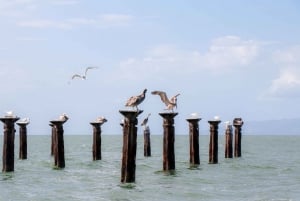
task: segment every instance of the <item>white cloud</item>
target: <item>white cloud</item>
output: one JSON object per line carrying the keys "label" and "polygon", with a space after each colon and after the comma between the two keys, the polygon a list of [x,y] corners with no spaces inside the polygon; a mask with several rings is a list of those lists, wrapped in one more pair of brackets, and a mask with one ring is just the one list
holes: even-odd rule
{"label": "white cloud", "polygon": [[24,15],[27,11],[31,11],[36,9],[37,7],[35,0],[0,0],[0,16],[19,17]]}
{"label": "white cloud", "polygon": [[[130,58],[120,63],[120,75],[127,79],[144,79],[151,74],[152,75],[163,75],[178,74],[178,72],[190,73],[203,72],[204,69],[214,73],[216,72],[221,73],[248,65],[254,62],[259,53],[260,43],[256,41],[248,40],[243,40],[236,36],[225,36],[213,40],[212,43],[207,52],[203,53],[196,50],[182,50],[170,45],[159,45],[147,51],[143,57],[139,58]],[[131,72],[139,73],[139,77],[135,76]]]}

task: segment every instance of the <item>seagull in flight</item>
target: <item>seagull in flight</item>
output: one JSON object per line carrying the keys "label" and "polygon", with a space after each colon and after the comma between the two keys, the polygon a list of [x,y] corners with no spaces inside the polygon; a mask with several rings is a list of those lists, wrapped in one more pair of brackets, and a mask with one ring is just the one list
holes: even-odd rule
{"label": "seagull in flight", "polygon": [[87,72],[92,69],[96,69],[99,67],[88,67],[85,69],[85,73],[82,75],[78,74],[74,74],[71,78],[72,80],[76,78],[81,78],[82,80],[86,80],[87,76]]}
{"label": "seagull in flight", "polygon": [[142,93],[139,95],[130,97],[127,101],[125,105],[127,107],[135,107],[137,110],[138,112],[138,105],[143,102],[146,96],[147,89],[144,89]]}
{"label": "seagull in flight", "polygon": [[165,110],[171,110],[173,112],[174,107],[177,108],[177,96],[181,95],[179,94],[178,94],[174,96],[173,96],[170,100],[167,96],[166,92],[160,91],[152,91],[151,94],[155,95],[159,95],[162,101],[167,107],[166,106]]}

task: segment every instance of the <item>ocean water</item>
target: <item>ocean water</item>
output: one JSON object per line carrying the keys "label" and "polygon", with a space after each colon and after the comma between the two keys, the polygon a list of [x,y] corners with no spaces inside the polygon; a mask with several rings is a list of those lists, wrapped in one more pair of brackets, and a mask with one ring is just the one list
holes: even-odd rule
{"label": "ocean water", "polygon": [[[189,161],[189,144],[188,135],[176,135],[175,142],[176,171],[172,174],[162,171],[162,143],[163,139],[161,135],[151,135],[152,157],[144,158],[143,153],[143,136],[138,134],[138,142],[136,164],[136,182],[132,184],[120,184],[121,175],[122,135],[102,135],[102,160],[92,162],[92,135],[76,136],[64,135],[66,168],[59,170],[53,168],[54,160],[50,155],[50,136],[28,136],[28,160],[18,160],[18,136],[16,136],[15,147],[15,171],[11,173],[0,173],[0,201],[48,201],[57,200],[70,201],[83,200],[87,201],[102,200],[125,201],[139,200],[189,201],[196,200],[215,201],[219,200],[230,201],[240,200],[247,201],[277,201],[300,200],[300,136],[276,136],[242,135],[242,158],[224,159],[224,135],[219,135],[219,164],[208,164],[208,153],[209,135],[200,135],[200,157],[201,163],[198,168],[190,168]],[[0,145],[0,153],[2,157],[3,136],[1,134]]]}

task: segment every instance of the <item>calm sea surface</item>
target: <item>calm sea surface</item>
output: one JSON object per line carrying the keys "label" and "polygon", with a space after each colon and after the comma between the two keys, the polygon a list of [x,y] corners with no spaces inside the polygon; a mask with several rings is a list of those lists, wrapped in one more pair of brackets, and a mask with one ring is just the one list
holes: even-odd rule
{"label": "calm sea surface", "polygon": [[[0,173],[0,201],[35,201],[58,200],[68,201],[81,200],[113,200],[117,201],[146,200],[182,201],[187,200],[203,200],[207,201],[218,200],[230,201],[235,200],[268,201],[275,201],[300,200],[300,136],[260,136],[244,135],[242,139],[242,158],[224,159],[224,135],[219,135],[219,164],[208,164],[208,145],[209,136],[200,136],[200,155],[201,165],[197,168],[189,168],[189,141],[187,135],[177,135],[175,140],[176,158],[176,171],[174,175],[162,171],[162,135],[151,135],[152,151],[152,157],[144,158],[143,153],[143,137],[138,134],[138,141],[136,165],[136,184],[120,184],[122,139],[122,135],[102,135],[102,160],[93,162],[91,149],[92,141],[92,135],[73,136],[65,135],[65,148],[66,168],[62,170],[53,169],[54,160],[50,155],[50,136],[28,136],[28,160],[18,160],[18,136],[16,136],[15,147],[15,171],[11,173]],[[0,135],[0,153],[2,157],[3,136]]]}

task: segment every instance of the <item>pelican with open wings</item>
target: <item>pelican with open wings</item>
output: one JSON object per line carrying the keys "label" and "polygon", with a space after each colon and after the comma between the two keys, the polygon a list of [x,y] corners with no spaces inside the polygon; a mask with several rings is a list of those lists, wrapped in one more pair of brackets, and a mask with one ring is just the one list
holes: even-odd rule
{"label": "pelican with open wings", "polygon": [[174,107],[177,108],[177,96],[181,95],[179,94],[178,94],[169,99],[167,96],[166,92],[160,91],[152,91],[151,94],[155,95],[159,95],[162,101],[167,107],[166,106],[165,110],[171,110],[173,112]]}

